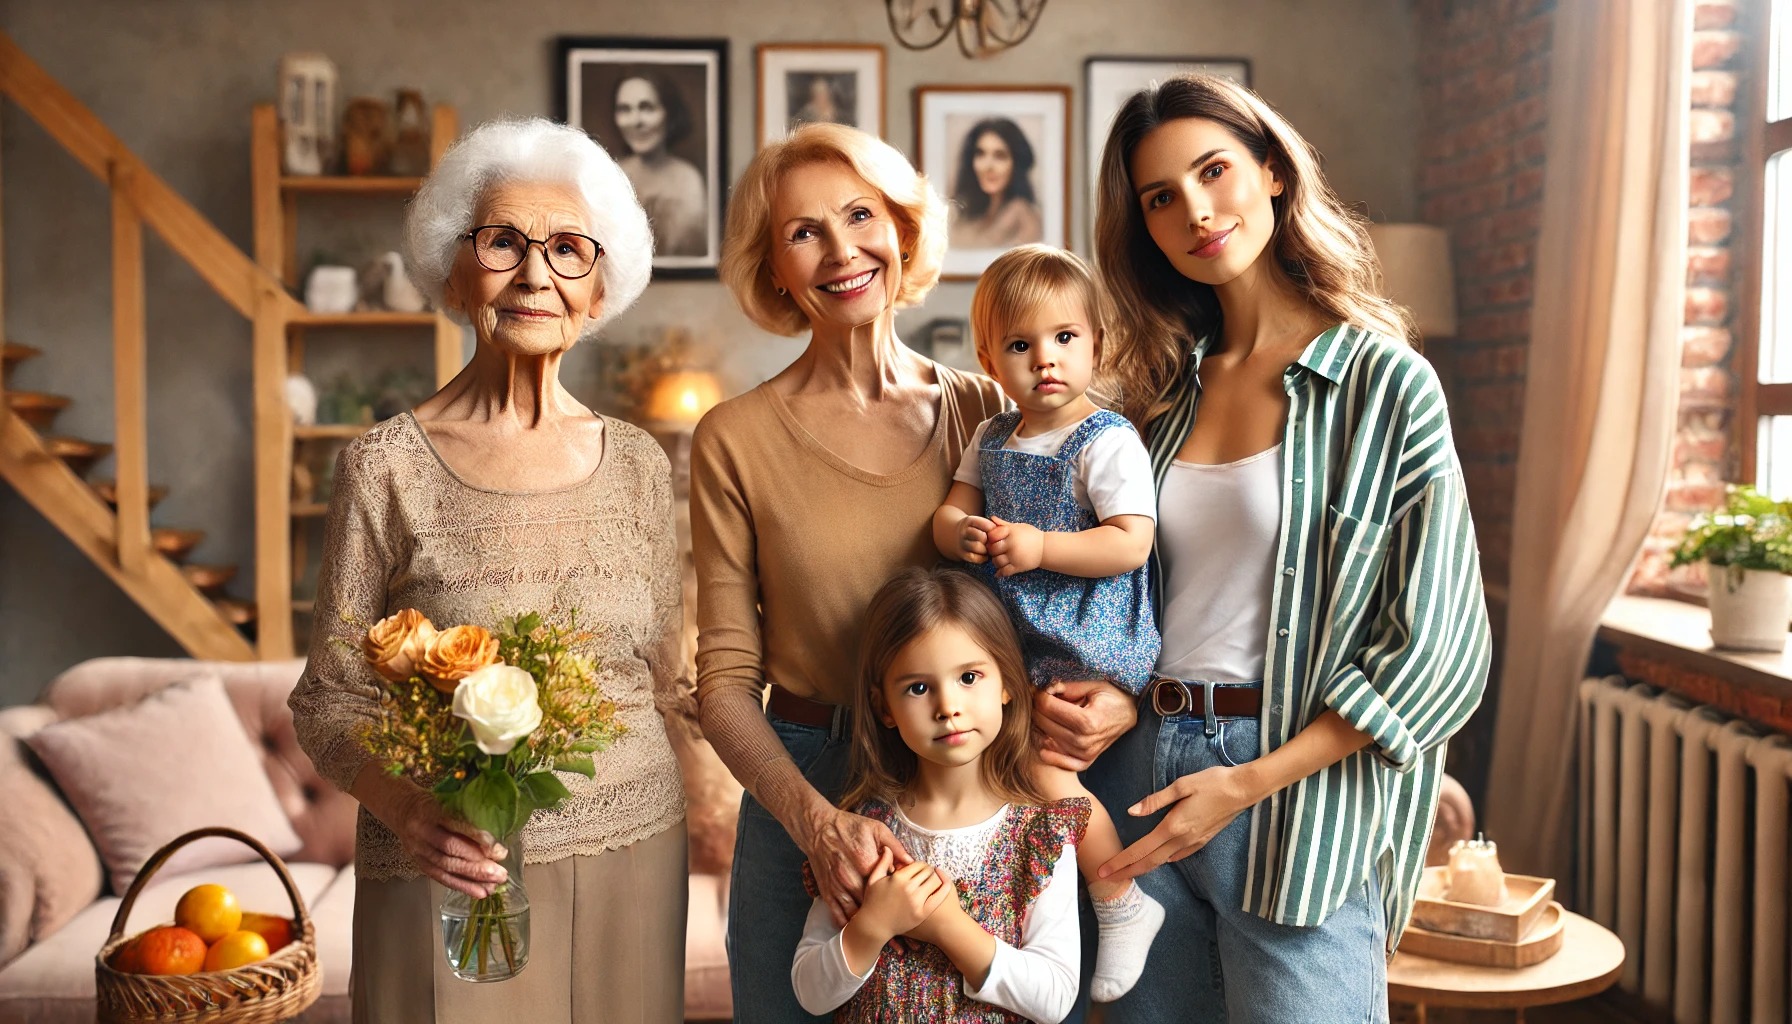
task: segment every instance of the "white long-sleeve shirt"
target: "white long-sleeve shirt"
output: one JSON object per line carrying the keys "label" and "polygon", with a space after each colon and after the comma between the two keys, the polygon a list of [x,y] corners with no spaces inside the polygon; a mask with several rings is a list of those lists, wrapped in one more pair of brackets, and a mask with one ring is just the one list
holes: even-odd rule
{"label": "white long-sleeve shirt", "polygon": [[[1067,1016],[1077,996],[1081,949],[1077,906],[1078,870],[1074,844],[1065,843],[1048,882],[1023,915],[1018,947],[996,939],[996,950],[983,985],[975,988],[965,978],[962,991],[969,998],[995,1005],[1042,1024],[1055,1024]],[[812,904],[792,967],[792,984],[800,1004],[811,1014],[826,1014],[848,1001],[878,968],[875,962],[862,974],[855,974],[846,963],[841,929],[834,926],[828,907],[818,899]],[[917,859],[936,864],[955,877],[971,877],[974,873],[963,865],[983,862],[980,853],[1010,810],[1006,805],[987,821],[957,829],[930,830],[902,817],[895,832]],[[932,859],[921,851],[928,846],[934,847]]]}

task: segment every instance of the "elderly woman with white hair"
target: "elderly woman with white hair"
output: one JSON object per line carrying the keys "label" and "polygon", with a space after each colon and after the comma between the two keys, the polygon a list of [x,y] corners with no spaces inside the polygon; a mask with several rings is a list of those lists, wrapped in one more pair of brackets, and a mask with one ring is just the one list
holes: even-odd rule
{"label": "elderly woman with white hair", "polygon": [[[472,325],[478,345],[463,372],[416,409],[379,424],[342,451],[329,512],[309,663],[290,701],[301,742],[322,774],[360,800],[351,1003],[358,1022],[682,1021],[686,859],[681,776],[660,715],[689,700],[680,675],[681,594],[667,458],[642,430],[588,410],[561,385],[557,373],[567,350],[628,307],[647,285],[653,246],[648,221],[618,165],[581,131],[537,119],[483,124],[451,147],[410,206],[406,233],[413,278],[444,310]],[[369,624],[408,606],[443,624],[495,625],[494,617],[530,610],[572,612],[598,637],[599,684],[628,732],[597,759],[595,778],[561,774],[572,795],[557,812],[537,812],[521,836],[533,925],[529,966],[511,980],[482,986],[456,980],[442,955],[434,881],[478,898],[505,878],[496,839],[447,814],[419,782],[389,775],[360,747],[359,729],[378,715],[379,681],[341,634],[343,622]]]}

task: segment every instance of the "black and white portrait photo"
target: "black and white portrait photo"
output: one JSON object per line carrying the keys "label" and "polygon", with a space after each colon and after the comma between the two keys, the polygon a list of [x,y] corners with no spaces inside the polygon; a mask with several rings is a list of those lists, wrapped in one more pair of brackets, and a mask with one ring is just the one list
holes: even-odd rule
{"label": "black and white portrait photo", "polygon": [[725,42],[695,40],[656,41],[611,38],[561,40],[565,120],[587,132],[611,153],[629,178],[652,224],[655,246],[654,268],[660,276],[712,276],[719,257],[725,167]]}
{"label": "black and white portrait photo", "polygon": [[858,44],[818,45],[761,44],[757,49],[758,81],[757,139],[760,146],[780,138],[803,123],[826,122],[856,127],[881,137],[884,129],[884,47]]}

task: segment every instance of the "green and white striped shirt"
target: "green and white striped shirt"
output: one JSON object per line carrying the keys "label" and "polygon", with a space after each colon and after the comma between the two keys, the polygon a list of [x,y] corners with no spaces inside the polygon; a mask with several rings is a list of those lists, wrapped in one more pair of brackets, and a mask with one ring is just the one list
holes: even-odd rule
{"label": "green and white striped shirt", "polygon": [[[1280,924],[1315,926],[1354,894],[1373,868],[1386,908],[1390,954],[1410,917],[1438,800],[1446,741],[1465,723],[1480,701],[1492,652],[1476,543],[1442,390],[1431,365],[1408,345],[1359,327],[1340,324],[1316,338],[1283,377],[1291,402],[1284,438],[1281,526],[1265,668],[1262,750],[1278,748],[1329,707],[1374,740],[1371,746],[1271,796],[1251,811],[1252,859],[1244,909]],[[1146,436],[1160,490],[1169,466],[1194,424],[1200,393],[1196,372],[1209,342],[1197,343],[1168,409],[1148,425]],[[1152,578],[1160,588],[1165,574],[1154,551]]]}

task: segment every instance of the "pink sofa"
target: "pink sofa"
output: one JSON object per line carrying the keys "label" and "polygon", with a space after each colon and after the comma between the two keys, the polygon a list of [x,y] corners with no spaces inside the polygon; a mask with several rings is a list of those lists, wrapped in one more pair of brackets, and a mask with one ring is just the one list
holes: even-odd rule
{"label": "pink sofa", "polygon": [[[73,811],[21,739],[50,723],[118,707],[206,668],[218,673],[249,737],[262,751],[264,769],[303,846],[287,863],[317,926],[324,995],[301,1020],[315,1022],[349,1021],[347,992],[354,885],[352,861],[355,802],[321,779],[296,743],[286,699],[302,668],[302,661],[233,664],[109,657],[80,664],[53,680],[36,704],[0,709],[0,793],[6,794],[7,822],[0,830],[0,1024],[87,1024],[94,1019],[94,955],[106,939],[120,896],[106,890],[98,854]],[[687,1017],[692,1020],[726,1020],[730,1016],[726,961],[721,942],[727,886],[717,874],[694,874],[687,941]],[[172,918],[173,904],[187,888],[203,880],[228,885],[248,908],[280,912],[288,903],[274,873],[258,862],[157,877],[136,903],[127,934]],[[675,741],[688,775],[714,789],[714,754],[689,732]],[[704,867],[701,850],[693,869]]]}

